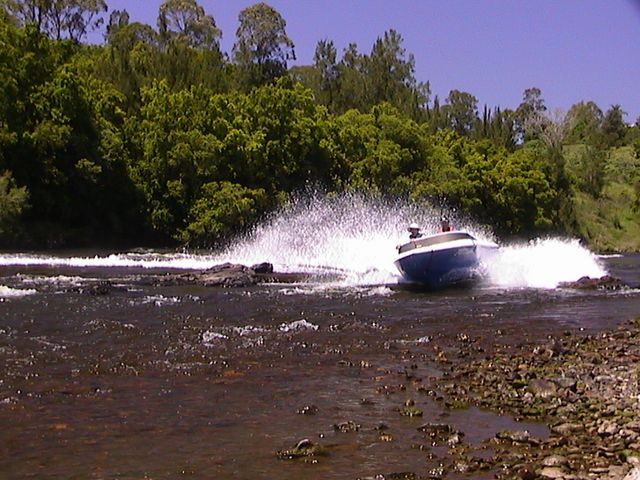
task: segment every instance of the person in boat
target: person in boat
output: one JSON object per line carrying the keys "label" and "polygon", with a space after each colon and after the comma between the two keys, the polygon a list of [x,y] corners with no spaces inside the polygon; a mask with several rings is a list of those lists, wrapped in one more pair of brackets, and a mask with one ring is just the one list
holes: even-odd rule
{"label": "person in boat", "polygon": [[410,232],[409,238],[412,240],[417,239],[422,237],[423,235],[420,230],[420,228],[416,223],[412,223],[408,228],[409,234]]}
{"label": "person in boat", "polygon": [[441,231],[444,232],[450,232],[452,229],[450,223],[446,217],[442,217],[441,222]]}

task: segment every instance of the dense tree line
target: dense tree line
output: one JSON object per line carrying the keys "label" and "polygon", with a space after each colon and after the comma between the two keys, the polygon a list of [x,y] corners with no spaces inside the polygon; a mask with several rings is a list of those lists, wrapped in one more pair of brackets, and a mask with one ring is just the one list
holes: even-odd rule
{"label": "dense tree line", "polygon": [[[548,111],[539,88],[527,89],[518,109],[479,108],[478,99],[468,92],[452,90],[446,99],[431,98],[429,84],[415,79],[415,59],[404,50],[402,36],[394,30],[385,31],[366,55],[353,43],[339,55],[332,40],[319,40],[312,65],[291,67],[296,52],[282,16],[265,2],[241,10],[235,44],[230,55],[220,50],[221,33],[214,19],[194,0],[167,0],[159,7],[157,28],[131,21],[126,11],[112,11],[107,20],[104,0],[4,0],[0,11],[0,243],[6,245],[51,246],[110,241],[149,242],[213,245],[244,229],[311,183],[336,192],[354,189],[377,195],[403,196],[418,201],[444,203],[491,225],[499,234],[524,236],[563,231],[590,237],[581,224],[579,201],[600,198],[610,182],[620,182],[636,214],[640,206],[640,125],[628,126],[619,104],[604,112],[592,102],[580,102],[563,115]],[[98,46],[80,43],[90,30],[103,26],[105,43]]]}

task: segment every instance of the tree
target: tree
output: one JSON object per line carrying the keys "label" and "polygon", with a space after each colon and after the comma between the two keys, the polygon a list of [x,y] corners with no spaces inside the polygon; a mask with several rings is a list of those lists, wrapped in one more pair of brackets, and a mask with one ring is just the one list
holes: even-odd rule
{"label": "tree", "polygon": [[594,146],[600,142],[601,136],[600,130],[603,119],[603,113],[593,101],[587,102],[580,102],[572,106],[567,115],[569,121],[572,126],[567,136],[567,141],[571,143],[586,143]]}
{"label": "tree", "polygon": [[0,244],[6,244],[15,234],[16,223],[21,215],[28,207],[29,194],[26,187],[18,187],[9,171],[4,171],[0,176]]}
{"label": "tree", "polygon": [[39,33],[47,33],[48,23],[48,13],[51,6],[52,0],[4,0],[4,7],[8,13],[17,18],[20,23],[24,26],[29,25],[34,25]]}
{"label": "tree", "polygon": [[622,110],[620,105],[613,105],[605,114],[601,124],[601,128],[605,143],[606,146],[611,147],[620,146],[625,137],[626,133],[628,127],[624,121],[624,116],[627,114]]}
{"label": "tree", "polygon": [[520,141],[525,141],[531,133],[526,131],[526,125],[530,117],[534,116],[539,118],[543,115],[547,108],[543,99],[541,90],[536,87],[532,87],[523,91],[523,101],[515,111],[516,130]]}
{"label": "tree", "polygon": [[239,15],[239,26],[236,32],[236,41],[233,47],[233,53],[234,59],[240,70],[243,82],[248,87],[263,85],[283,75],[287,70],[287,62],[295,59],[294,44],[288,36],[285,29],[286,23],[282,16],[273,8],[265,3],[261,2],[241,11]]}
{"label": "tree", "polygon": [[48,34],[52,38],[59,40],[65,37],[78,42],[91,30],[98,28],[104,21],[101,14],[107,11],[107,5],[105,0],[5,0],[8,10],[18,18],[23,25],[32,24],[36,26],[39,32]]}
{"label": "tree", "polygon": [[359,53],[358,47],[355,43],[351,43],[344,49],[342,58],[338,65],[338,75],[340,79],[340,88],[337,96],[336,105],[336,112],[343,113],[353,108],[359,109],[362,112],[368,111],[371,106],[368,99],[370,90],[369,79],[366,73],[366,56]]}
{"label": "tree", "polygon": [[229,238],[231,234],[238,233],[244,230],[254,222],[267,203],[267,197],[264,189],[249,189],[237,184],[225,182],[210,182],[202,186],[199,197],[193,203],[188,215],[188,224],[180,233],[182,242],[192,245],[210,245]]}
{"label": "tree", "polygon": [[370,86],[370,106],[385,102],[390,102],[402,111],[416,118],[420,117],[428,102],[429,88],[428,84],[418,83],[414,77],[415,69],[415,60],[412,54],[407,55],[406,50],[402,45],[403,40],[401,35],[396,31],[392,29],[384,33],[383,37],[379,37],[374,44],[370,55],[365,63]]}
{"label": "tree", "polygon": [[336,50],[333,41],[327,40],[320,40],[317,44],[314,55],[314,65],[320,75],[320,79],[319,92],[321,96],[320,102],[332,109],[337,91],[339,78],[339,71],[337,63]]}
{"label": "tree", "polygon": [[451,127],[460,135],[466,135],[471,133],[477,118],[477,105],[478,101],[476,97],[466,92],[461,92],[457,90],[453,90],[448,94],[446,109],[449,119]]}
{"label": "tree", "polygon": [[587,145],[578,160],[577,165],[573,168],[576,177],[575,182],[578,189],[589,194],[595,198],[599,197],[604,186],[605,175],[606,155],[605,151],[601,149]]}
{"label": "tree", "polygon": [[156,31],[148,25],[135,22],[130,24],[128,12],[113,11],[111,16],[106,35],[107,44],[96,64],[96,69],[100,77],[110,82],[127,97],[127,105],[130,110],[137,110],[140,103],[140,88],[144,85],[151,82],[152,78],[160,74],[161,54],[158,35]]}
{"label": "tree", "polygon": [[542,140],[549,149],[555,152],[561,152],[563,143],[572,126],[572,118],[560,109],[556,109],[552,111],[536,112],[529,115],[525,124],[525,128],[527,132]]}
{"label": "tree", "polygon": [[212,16],[206,14],[203,8],[194,0],[167,0],[160,6],[158,20],[158,27],[161,39],[166,44],[176,41],[183,42],[192,47],[213,50],[219,50],[219,41],[221,34]]}
{"label": "tree", "polygon": [[125,10],[115,10],[110,13],[109,21],[106,28],[105,36],[105,40],[109,43],[112,37],[121,29],[129,25],[130,21],[130,17],[129,13]]}

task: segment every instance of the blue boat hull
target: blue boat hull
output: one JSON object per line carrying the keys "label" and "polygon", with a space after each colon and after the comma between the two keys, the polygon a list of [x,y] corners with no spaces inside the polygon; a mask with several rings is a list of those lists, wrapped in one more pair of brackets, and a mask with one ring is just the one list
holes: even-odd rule
{"label": "blue boat hull", "polygon": [[478,248],[474,245],[422,252],[416,252],[398,259],[395,264],[407,281],[421,284],[429,288],[436,289],[472,282],[479,278],[479,262],[476,250]]}

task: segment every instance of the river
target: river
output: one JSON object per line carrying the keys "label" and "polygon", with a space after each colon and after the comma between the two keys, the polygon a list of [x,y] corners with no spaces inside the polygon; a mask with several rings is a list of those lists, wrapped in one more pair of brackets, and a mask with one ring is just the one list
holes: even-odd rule
{"label": "river", "polygon": [[[128,479],[217,478],[264,479],[356,479],[407,471],[423,475],[438,468],[444,450],[429,446],[417,428],[424,422],[445,420],[465,432],[465,440],[478,456],[491,454],[490,440],[501,428],[525,428],[544,437],[545,425],[519,424],[512,418],[474,409],[448,410],[429,391],[429,379],[447,373],[441,357],[463,345],[471,357],[488,354],[496,342],[536,342],[555,332],[595,333],[636,318],[640,312],[640,255],[597,256],[573,240],[553,238],[506,246],[488,269],[487,281],[472,288],[419,293],[402,287],[392,264],[394,246],[404,237],[403,227],[416,213],[396,206],[360,205],[357,217],[351,219],[353,209],[312,202],[274,218],[226,251],[198,253],[152,252],[77,252],[0,254],[0,478]],[[161,273],[200,269],[228,260],[249,264],[269,260],[280,270],[327,272],[326,280],[288,285],[263,285],[241,289],[210,289],[193,286],[158,286],[148,279]],[[556,287],[560,282],[609,273],[632,287],[621,291],[574,291]],[[324,446],[329,454],[313,462],[282,460],[275,454],[307,438]],[[406,417],[398,413],[408,399],[423,411],[422,417]],[[107,280],[112,286],[107,295],[90,295],[90,287]],[[432,214],[423,214],[422,224],[428,226]],[[477,234],[482,230],[459,224]],[[445,478],[468,478],[452,473]]]}

